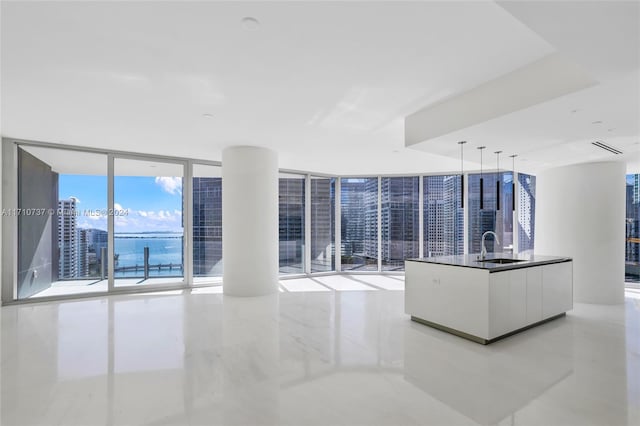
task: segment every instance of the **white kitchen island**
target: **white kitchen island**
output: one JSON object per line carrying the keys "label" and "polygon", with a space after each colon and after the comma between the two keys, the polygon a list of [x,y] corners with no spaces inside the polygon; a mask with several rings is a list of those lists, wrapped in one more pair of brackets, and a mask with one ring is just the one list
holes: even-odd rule
{"label": "white kitchen island", "polygon": [[476,255],[462,255],[413,259],[405,261],[405,312],[415,321],[483,344],[487,344],[537,325],[565,315],[573,306],[572,259],[564,257],[538,256],[521,257],[506,255],[489,256],[483,261],[479,261]]}

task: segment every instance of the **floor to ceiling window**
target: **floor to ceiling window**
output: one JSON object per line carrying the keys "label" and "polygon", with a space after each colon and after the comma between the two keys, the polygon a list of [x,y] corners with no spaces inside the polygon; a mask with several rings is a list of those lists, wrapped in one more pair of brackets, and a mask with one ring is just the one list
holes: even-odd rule
{"label": "floor to ceiling window", "polygon": [[423,240],[424,248],[423,252],[426,257],[432,256],[453,255],[463,254],[464,248],[464,211],[461,204],[461,180],[460,175],[435,175],[423,177]]}
{"label": "floor to ceiling window", "polygon": [[310,240],[311,247],[310,272],[322,272],[335,271],[335,178],[316,177],[312,176],[310,181],[311,223],[311,229]]}
{"label": "floor to ceiling window", "polygon": [[640,174],[632,174],[626,176],[626,209],[625,232],[625,281],[632,283],[640,283]]}
{"label": "floor to ceiling window", "polygon": [[[108,206],[108,154],[70,150],[25,144],[18,147],[18,209],[23,212],[14,219],[18,228],[17,298],[109,291],[109,260],[114,264],[113,285],[118,288],[150,287],[155,285],[220,284],[223,272],[222,231],[222,182],[220,166],[193,162],[192,203],[186,207],[183,191],[184,176],[188,162],[179,158],[158,160],[145,156],[113,154],[113,210]],[[464,252],[465,219],[462,204],[462,178],[458,175],[332,178],[282,172],[279,181],[279,270],[281,275],[342,271],[347,272],[403,271],[405,259],[419,257],[421,247],[424,256],[456,255]],[[483,201],[480,207],[480,174],[469,174],[467,196],[469,253],[479,253],[481,235],[488,230],[497,232],[500,245],[490,236],[486,243],[489,252],[512,252],[514,248],[513,232],[517,232],[518,254],[533,252],[535,236],[535,176],[518,173],[517,202],[514,206],[512,172],[483,173]],[[627,176],[626,280],[639,282],[638,175]],[[191,215],[193,244],[187,253],[183,213]],[[109,259],[108,213],[113,212],[113,258]],[[186,260],[191,255],[193,262],[192,277],[185,276]],[[420,213],[424,230],[420,233]],[[339,234],[340,246],[335,246]]]}
{"label": "floor to ceiling window", "polygon": [[[513,252],[513,201],[512,172],[507,172],[495,173],[473,174],[468,175],[468,186],[469,226],[468,233],[469,253],[479,253],[481,249],[481,237],[487,231],[493,231],[498,235],[499,245],[495,242],[493,236],[486,236],[485,243],[488,252]],[[483,182],[483,196],[481,202],[481,178]]]}
{"label": "floor to ceiling window", "polygon": [[124,158],[115,158],[114,166],[114,286],[124,286],[153,285],[182,282],[184,271],[184,236],[183,207],[183,164]]}
{"label": "floor to ceiling window", "polygon": [[305,176],[301,175],[287,174],[281,174],[279,180],[279,270],[280,274],[299,274],[305,272],[304,252],[305,238]]}
{"label": "floor to ceiling window", "polygon": [[343,271],[378,271],[378,177],[368,177],[366,178],[341,178],[341,265]]}
{"label": "floor to ceiling window", "polygon": [[194,284],[208,283],[212,277],[221,277],[223,272],[222,249],[222,188],[221,167],[217,166],[198,164],[193,164],[193,223],[192,227],[193,243],[193,270]]}
{"label": "floor to ceiling window", "polygon": [[18,299],[107,291],[107,155],[30,146],[17,148],[18,160],[18,210],[10,213],[16,215],[18,230],[18,252],[17,291]]}
{"label": "floor to ceiling window", "polygon": [[381,230],[381,259],[383,271],[399,271],[404,270],[404,259],[419,257],[419,176],[409,177],[382,177],[381,182],[381,212],[380,216]]}

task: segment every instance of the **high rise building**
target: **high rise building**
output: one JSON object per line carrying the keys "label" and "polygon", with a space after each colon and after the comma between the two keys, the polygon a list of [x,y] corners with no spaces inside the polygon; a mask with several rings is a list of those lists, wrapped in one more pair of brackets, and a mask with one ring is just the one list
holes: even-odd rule
{"label": "high rise building", "polygon": [[335,252],[334,248],[335,236],[335,178],[311,178],[310,186],[311,192],[311,238],[310,242],[311,246],[311,272],[319,272],[335,270]]}
{"label": "high rise building", "polygon": [[[640,202],[638,202],[636,197],[640,175],[638,174],[633,175],[633,183],[627,183],[626,188],[626,205],[625,238],[625,261],[628,262],[636,263],[640,262],[640,245],[632,239],[640,237]],[[636,274],[631,274],[627,273],[627,278],[628,280],[630,275],[635,277]]]}
{"label": "high rise building", "polygon": [[633,203],[638,204],[640,204],[640,174],[634,174],[633,177]]}
{"label": "high rise building", "polygon": [[76,199],[73,198],[65,200],[58,200],[58,242],[59,256],[58,275],[59,279],[76,278],[78,273],[77,247],[76,242],[77,234]]}
{"label": "high rise building", "polygon": [[378,259],[378,178],[365,179],[364,186],[363,200],[364,206],[364,257],[371,259]]}
{"label": "high rise building", "polygon": [[535,186],[536,180],[535,176],[519,173],[518,176],[519,191],[518,198],[519,203],[518,216],[518,238],[519,252],[533,252],[534,247],[535,211]]}
{"label": "high rise building", "polygon": [[432,256],[462,254],[464,249],[464,211],[461,206],[461,178],[457,175],[450,175],[446,176],[427,176],[423,178],[423,195],[424,256]]}
{"label": "high rise building", "polygon": [[75,277],[80,278],[89,276],[89,263],[88,240],[87,229],[83,228],[76,228],[75,248],[75,252],[77,267]]}
{"label": "high rise building", "polygon": [[384,269],[404,269],[404,259],[419,257],[419,177],[414,177],[381,178],[381,256]]}
{"label": "high rise building", "polygon": [[281,273],[289,273],[304,272],[303,267],[303,249],[305,237],[304,215],[305,213],[305,178],[299,177],[279,178],[279,261]]}
{"label": "high rise building", "polygon": [[217,177],[194,177],[193,182],[193,272],[194,276],[222,275],[222,179]]}
{"label": "high rise building", "polygon": [[89,276],[99,276],[106,275],[107,271],[106,256],[104,264],[102,258],[103,252],[108,246],[108,232],[103,230],[92,228],[84,229],[86,234],[89,270]]}
{"label": "high rise building", "polygon": [[90,228],[85,229],[87,237],[88,252],[96,254],[96,258],[99,263],[102,259],[102,248],[107,248],[108,242],[108,232],[100,229]]}
{"label": "high rise building", "polygon": [[364,194],[365,190],[364,183],[365,179],[341,179],[341,236],[341,252],[343,256],[364,255],[365,226],[365,209]]}
{"label": "high rise building", "polygon": [[461,202],[462,181],[458,175],[443,176],[444,220],[444,239],[445,243],[444,247],[446,255],[452,255],[463,254],[464,248],[464,212]]}

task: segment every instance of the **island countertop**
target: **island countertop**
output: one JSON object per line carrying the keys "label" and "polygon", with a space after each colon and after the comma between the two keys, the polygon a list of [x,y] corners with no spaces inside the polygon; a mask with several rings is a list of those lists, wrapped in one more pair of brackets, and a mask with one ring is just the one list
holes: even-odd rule
{"label": "island countertop", "polygon": [[[556,263],[569,262],[573,260],[568,257],[549,256],[539,255],[517,255],[496,253],[492,253],[487,255],[484,261],[478,260],[479,256],[478,254],[438,256],[408,259],[405,261],[439,264],[488,270],[490,273],[550,264]],[[503,264],[491,262],[492,259],[507,259],[516,260],[516,262]]]}

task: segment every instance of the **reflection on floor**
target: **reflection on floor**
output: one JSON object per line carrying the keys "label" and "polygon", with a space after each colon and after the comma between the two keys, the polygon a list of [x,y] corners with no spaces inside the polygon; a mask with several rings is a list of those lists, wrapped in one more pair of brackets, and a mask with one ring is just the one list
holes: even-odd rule
{"label": "reflection on floor", "polygon": [[[51,287],[31,296],[31,298],[36,298],[65,295],[95,293],[107,292],[107,280],[93,279],[91,280],[63,280],[52,283]],[[169,285],[171,284],[180,285],[182,278],[170,277],[159,277],[155,278],[150,278],[146,280],[142,278],[117,278],[114,283],[116,287],[135,286],[142,285],[146,286],[163,285]]]}
{"label": "reflection on floor", "polygon": [[[283,279],[279,282],[280,292],[306,292],[321,291],[378,290],[382,289],[389,290],[404,290],[404,276],[398,275],[343,275],[341,276],[322,276],[310,278],[288,279]],[[49,288],[31,296],[31,298],[37,298],[66,295],[107,292],[107,280],[93,279],[91,280],[67,280],[54,282]],[[115,287],[129,286],[134,287],[140,285],[148,286],[161,285],[180,285],[180,278],[170,277],[158,277],[145,280],[140,278],[120,278],[115,281]],[[222,286],[222,277],[194,277],[194,286]],[[222,293],[221,289],[210,291],[216,293]]]}
{"label": "reflection on floor", "polygon": [[221,295],[221,286],[134,295],[123,295],[3,307],[0,311],[0,381],[2,409],[0,424],[123,425],[127,424],[192,425],[230,424],[327,425],[476,425],[640,425],[640,292],[628,291],[625,305],[608,306],[579,304],[565,317],[485,347],[412,322],[403,312],[404,291],[394,291],[403,281],[390,276],[330,276],[310,279],[280,281],[284,290],[277,295],[255,298],[238,298]]}
{"label": "reflection on floor", "polygon": [[280,280],[280,285],[281,291],[292,292],[316,292],[339,291],[353,291],[362,290],[366,291],[385,290],[404,290],[404,276],[400,275],[329,275],[308,278],[288,279],[284,279]]}

